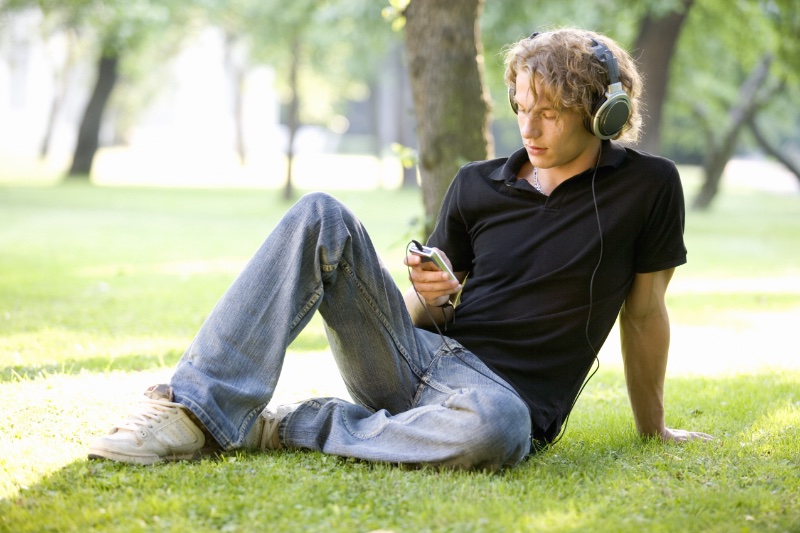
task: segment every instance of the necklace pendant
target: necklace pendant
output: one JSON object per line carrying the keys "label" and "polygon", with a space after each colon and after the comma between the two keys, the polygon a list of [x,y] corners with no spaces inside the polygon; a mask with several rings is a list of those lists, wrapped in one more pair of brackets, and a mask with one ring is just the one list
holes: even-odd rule
{"label": "necklace pendant", "polygon": [[533,185],[535,189],[539,192],[543,194],[542,188],[538,178],[538,167],[534,167],[533,172]]}

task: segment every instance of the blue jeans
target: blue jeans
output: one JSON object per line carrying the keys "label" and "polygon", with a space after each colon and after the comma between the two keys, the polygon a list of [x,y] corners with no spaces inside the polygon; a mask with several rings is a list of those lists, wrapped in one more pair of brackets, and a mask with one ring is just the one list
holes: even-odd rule
{"label": "blue jeans", "polygon": [[455,341],[413,326],[401,293],[382,264],[363,226],[347,208],[326,193],[308,194],[291,208],[214,308],[180,362],[171,381],[176,400],[193,412],[225,450],[240,447],[251,425],[270,400],[278,381],[286,350],[317,310],[323,317],[332,353],[354,403],[332,398],[309,399],[280,423],[279,436],[285,446],[374,461],[494,470],[519,463],[531,450],[529,409],[511,387]]}

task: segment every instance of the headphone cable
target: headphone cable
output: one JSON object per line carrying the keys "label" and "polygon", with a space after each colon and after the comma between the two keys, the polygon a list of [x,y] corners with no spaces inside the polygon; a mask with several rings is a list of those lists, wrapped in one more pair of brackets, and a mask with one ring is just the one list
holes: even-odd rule
{"label": "headphone cable", "polygon": [[558,443],[565,434],[569,420],[570,415],[585,387],[598,371],[600,366],[599,355],[597,350],[591,340],[590,333],[590,325],[594,300],[593,293],[594,282],[603,258],[604,248],[604,241],[602,228],[596,194],[595,183],[596,176],[602,153],[602,142],[601,144],[591,182],[591,190],[599,238],[599,255],[598,260],[591,275],[589,285],[589,301],[587,317],[584,331],[586,340],[594,358],[591,371],[583,381],[581,386],[570,407],[569,411],[559,432],[556,438],[545,446],[545,448],[553,446]]}
{"label": "headphone cable", "polygon": [[[556,438],[542,447],[531,446],[539,451],[552,447],[558,443],[565,434],[568,424],[570,415],[585,387],[598,371],[600,366],[599,355],[597,350],[591,340],[590,329],[594,299],[593,295],[595,278],[603,259],[604,243],[602,227],[600,218],[595,186],[596,176],[602,153],[602,143],[598,153],[597,161],[592,175],[591,190],[599,238],[599,256],[590,278],[589,287],[589,301],[587,317],[584,331],[586,340],[594,358],[591,371],[583,381],[581,386],[571,404],[570,409]],[[463,361],[466,365],[482,374],[479,370],[462,357],[450,346],[424,300],[411,279],[410,267],[407,267],[412,286],[418,299],[448,351]],[[507,384],[487,376],[500,385],[518,395],[519,393]],[[406,256],[408,253],[413,240],[406,245]]]}

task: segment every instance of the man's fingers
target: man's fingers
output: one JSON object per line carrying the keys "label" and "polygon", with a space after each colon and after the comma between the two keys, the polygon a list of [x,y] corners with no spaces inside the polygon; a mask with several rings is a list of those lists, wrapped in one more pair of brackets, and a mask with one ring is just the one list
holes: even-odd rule
{"label": "man's fingers", "polygon": [[668,441],[683,442],[697,440],[709,441],[714,440],[714,437],[706,433],[683,430],[677,430],[666,428],[663,438]]}
{"label": "man's fingers", "polygon": [[714,437],[708,434],[700,432],[689,432],[688,435],[689,439],[687,440],[703,440],[707,441],[714,440]]}

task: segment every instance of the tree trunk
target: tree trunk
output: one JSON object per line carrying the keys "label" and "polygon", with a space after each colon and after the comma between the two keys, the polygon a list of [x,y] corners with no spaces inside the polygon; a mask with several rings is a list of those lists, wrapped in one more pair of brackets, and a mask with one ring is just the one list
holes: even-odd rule
{"label": "tree trunk", "polygon": [[43,161],[48,155],[55,127],[56,119],[59,113],[64,97],[64,93],[61,88],[61,84],[56,83],[55,86],[53,98],[52,98],[44,133],[40,147],[39,156]]}
{"label": "tree trunk", "polygon": [[748,123],[749,128],[756,141],[767,154],[775,158],[778,162],[782,164],[800,181],[800,158],[788,151],[785,152],[778,147],[772,144],[762,132],[760,127],[756,123],[755,117],[751,117]]}
{"label": "tree trunk", "polygon": [[106,105],[118,78],[118,55],[108,55],[104,53],[101,57],[98,66],[98,77],[92,94],[83,115],[79,131],[77,144],[75,150],[71,167],[68,173],[68,177],[79,177],[83,179],[88,179],[90,174],[94,157],[98,148],[100,127]]}
{"label": "tree trunk", "polygon": [[234,126],[234,137],[235,148],[240,164],[244,165],[246,162],[246,151],[244,138],[243,117],[244,84],[246,73],[246,62],[243,58],[238,47],[237,38],[229,33],[225,34],[224,63],[231,85],[232,110]]}
{"label": "tree trunk", "polygon": [[639,25],[639,32],[634,45],[634,51],[638,56],[638,61],[644,80],[644,89],[641,101],[646,118],[639,144],[641,150],[652,153],[658,153],[660,148],[660,138],[663,109],[667,94],[670,66],[680,31],[694,0],[684,0],[682,9],[657,18],[650,14],[646,15]]}
{"label": "tree trunk", "polygon": [[291,48],[291,60],[289,76],[289,82],[291,94],[291,98],[288,107],[287,123],[288,127],[288,139],[286,156],[287,158],[287,173],[283,196],[285,200],[290,200],[293,196],[293,172],[294,144],[297,132],[299,128],[299,95],[298,75],[300,63],[300,39],[296,38],[293,42]]}
{"label": "tree trunk", "polygon": [[470,161],[486,159],[494,152],[490,128],[488,96],[483,82],[482,53],[478,23],[484,0],[413,0],[406,10],[406,44],[409,75],[415,111],[419,152],[419,163],[426,220],[426,233],[431,232],[446,189],[460,166]]}
{"label": "tree trunk", "polygon": [[53,81],[54,94],[52,99],[44,134],[40,146],[40,150],[39,154],[41,159],[45,159],[49,153],[57,118],[67,94],[69,85],[69,74],[75,62],[75,38],[73,32],[65,31],[66,39],[66,49],[64,63],[58,66],[57,61],[53,61],[54,74]]}
{"label": "tree trunk", "polygon": [[244,138],[243,117],[244,82],[245,78],[245,73],[244,69],[237,69],[234,75],[234,103],[233,107],[235,131],[235,141],[236,151],[241,165],[246,164],[246,150]]}
{"label": "tree trunk", "polygon": [[[398,49],[392,55],[392,68],[396,74],[398,95],[396,99],[397,105],[394,110],[397,117],[397,127],[395,138],[402,146],[416,146],[414,115],[413,110],[413,98],[411,94],[408,70],[404,62],[403,51]],[[407,188],[419,188],[416,165],[403,167],[403,176],[402,187]]]}
{"label": "tree trunk", "polygon": [[[406,155],[399,152],[416,147],[413,104],[402,44],[392,47],[388,54],[376,86],[374,102],[375,106],[375,129],[378,133],[378,145],[380,149],[389,145],[399,145],[404,148],[396,150],[398,156]],[[410,166],[403,164],[403,174],[402,187],[418,188],[416,165]]]}
{"label": "tree trunk", "polygon": [[709,208],[719,189],[719,185],[726,165],[734,153],[739,136],[742,130],[754,116],[763,101],[757,97],[759,90],[767,80],[773,57],[769,54],[765,54],[742,85],[739,91],[736,102],[730,110],[727,128],[717,127],[709,127],[709,131],[722,131],[720,142],[714,143],[709,143],[704,169],[704,180],[700,190],[693,203],[693,209],[704,210]]}

